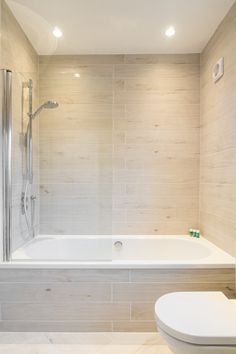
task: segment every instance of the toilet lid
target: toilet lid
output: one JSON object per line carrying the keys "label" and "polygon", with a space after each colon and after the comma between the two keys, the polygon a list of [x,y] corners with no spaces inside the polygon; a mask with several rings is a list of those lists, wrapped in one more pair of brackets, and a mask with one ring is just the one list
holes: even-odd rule
{"label": "toilet lid", "polygon": [[225,297],[224,293],[218,292],[181,292],[177,293],[171,293],[163,296],[156,302],[155,311],[158,327],[174,338],[193,344],[200,345],[236,345],[236,307],[234,303]]}

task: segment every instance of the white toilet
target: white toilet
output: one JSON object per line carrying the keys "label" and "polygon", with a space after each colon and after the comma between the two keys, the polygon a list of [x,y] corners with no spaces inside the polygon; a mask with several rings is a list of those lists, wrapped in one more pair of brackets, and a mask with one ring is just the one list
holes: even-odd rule
{"label": "white toilet", "polygon": [[236,354],[236,300],[229,300],[222,292],[179,292],[177,293],[171,293],[163,296],[156,302],[155,309],[155,314],[158,328],[170,348],[174,354]]}

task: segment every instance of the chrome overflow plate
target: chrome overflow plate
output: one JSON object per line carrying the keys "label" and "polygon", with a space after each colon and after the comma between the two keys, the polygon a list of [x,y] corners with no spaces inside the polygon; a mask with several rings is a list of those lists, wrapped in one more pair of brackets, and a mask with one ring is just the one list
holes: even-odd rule
{"label": "chrome overflow plate", "polygon": [[124,244],[120,241],[115,241],[114,243],[114,247],[117,249],[121,249],[123,245]]}

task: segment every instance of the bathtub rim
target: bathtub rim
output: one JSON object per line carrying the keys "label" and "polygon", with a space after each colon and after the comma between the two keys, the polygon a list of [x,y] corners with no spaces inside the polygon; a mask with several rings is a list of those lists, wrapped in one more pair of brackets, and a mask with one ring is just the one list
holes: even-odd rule
{"label": "bathtub rim", "polygon": [[187,263],[177,264],[171,263],[173,264],[147,263],[140,264],[140,262],[135,263],[133,262],[127,263],[129,262],[123,263],[113,262],[109,261],[105,262],[59,262],[31,262],[33,261],[25,262],[16,262],[12,262],[4,263],[0,263],[0,269],[89,269],[93,270],[100,269],[128,269],[126,270],[133,269],[191,269],[235,269],[235,263],[222,263],[212,264],[214,263],[191,264]]}

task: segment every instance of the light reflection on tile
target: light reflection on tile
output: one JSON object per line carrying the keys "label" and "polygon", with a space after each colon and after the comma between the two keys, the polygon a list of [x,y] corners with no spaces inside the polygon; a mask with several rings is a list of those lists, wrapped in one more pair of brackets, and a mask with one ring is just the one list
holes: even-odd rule
{"label": "light reflection on tile", "polygon": [[56,345],[42,345],[4,345],[0,347],[0,353],[3,354],[79,354],[128,354],[171,354],[170,350],[165,345],[155,346],[146,346],[138,345],[140,346],[132,345],[96,345],[92,346],[76,345]]}
{"label": "light reflection on tile", "polygon": [[83,354],[151,354],[171,354],[171,353],[158,333],[73,333],[0,333],[0,354]]}

